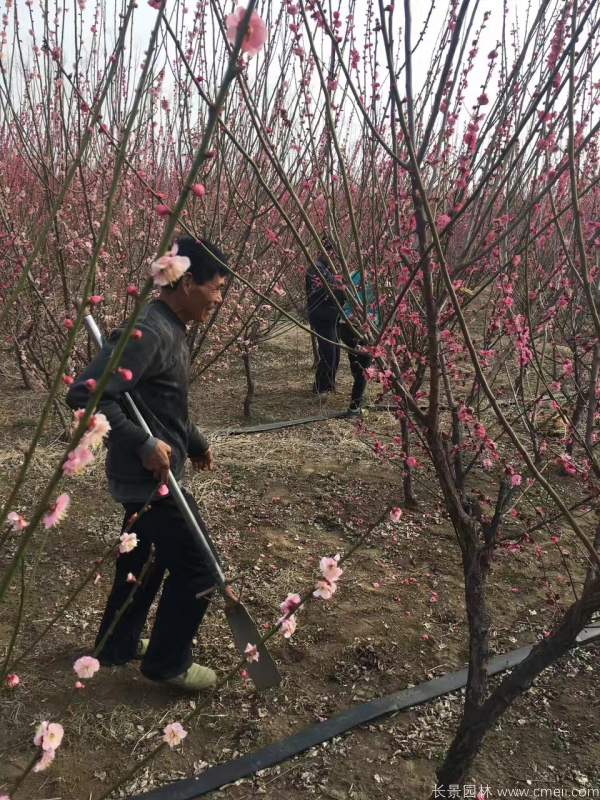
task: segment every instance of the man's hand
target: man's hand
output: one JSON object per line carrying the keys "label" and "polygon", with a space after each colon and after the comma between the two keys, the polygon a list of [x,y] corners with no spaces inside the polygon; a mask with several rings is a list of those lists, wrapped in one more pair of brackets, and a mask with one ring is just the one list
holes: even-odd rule
{"label": "man's hand", "polygon": [[206,470],[211,471],[214,469],[213,458],[212,452],[210,448],[203,455],[195,457],[191,457],[190,459],[193,465],[194,471],[204,471]]}
{"label": "man's hand", "polygon": [[142,459],[142,463],[145,469],[151,472],[156,480],[162,483],[167,483],[172,449],[168,444],[161,440],[157,440],[157,443],[151,453]]}
{"label": "man's hand", "polygon": [[225,603],[230,606],[238,604],[240,602],[239,598],[232,588],[228,583],[223,590],[225,598]]}

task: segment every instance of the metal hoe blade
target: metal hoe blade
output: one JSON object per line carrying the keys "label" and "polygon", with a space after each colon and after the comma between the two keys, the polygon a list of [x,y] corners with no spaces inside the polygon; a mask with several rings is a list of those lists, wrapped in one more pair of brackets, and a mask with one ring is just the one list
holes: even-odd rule
{"label": "metal hoe blade", "polygon": [[248,643],[258,645],[259,658],[257,662],[248,662],[246,668],[253,682],[258,690],[263,690],[279,685],[281,678],[278,669],[267,648],[264,644],[258,644],[261,637],[254,622],[246,608],[242,603],[225,605],[225,613],[239,653],[243,654]]}

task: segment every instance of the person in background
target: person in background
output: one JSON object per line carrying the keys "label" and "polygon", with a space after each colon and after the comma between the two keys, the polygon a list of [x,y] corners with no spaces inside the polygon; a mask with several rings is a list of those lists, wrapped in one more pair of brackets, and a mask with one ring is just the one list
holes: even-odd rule
{"label": "person in background", "polygon": [[[338,286],[331,258],[334,254],[334,248],[329,238],[324,235],[320,237],[324,247],[315,262],[306,272],[306,288],[307,308],[310,327],[317,336],[317,362],[313,387],[313,393],[321,395],[335,391],[335,383],[340,354],[339,351],[337,326],[340,315],[340,308],[345,298],[345,291]],[[327,287],[331,288],[332,295]]]}
{"label": "person in background", "polygon": [[[372,359],[368,353],[361,349],[364,343],[360,336],[353,330],[360,326],[360,322],[355,315],[350,301],[346,298],[338,328],[339,339],[349,348],[347,352],[351,372],[354,380],[350,400],[349,412],[353,414],[360,414],[364,398],[364,393],[367,381],[364,371],[370,366]],[[361,272],[357,269],[351,276],[360,303],[367,308],[367,316],[371,319],[376,319],[378,315],[375,309],[375,298],[369,290],[363,283]]]}
{"label": "person in background", "polygon": [[[141,656],[141,671],[147,678],[192,692],[214,687],[217,674],[210,668],[192,662],[192,641],[208,607],[215,579],[197,541],[171,496],[160,496],[156,490],[167,481],[169,468],[177,480],[181,478],[188,456],[195,469],[212,469],[212,456],[207,439],[189,419],[188,398],[190,355],[186,335],[187,323],[205,322],[222,302],[222,290],[228,273],[224,254],[210,242],[182,236],[171,254],[190,262],[179,279],[162,287],[159,297],[144,308],[133,335],[125,347],[118,370],[110,378],[97,407],[106,416],[111,426],[106,464],[109,492],[125,509],[123,527],[152,498],[150,507],[135,523],[137,546],[117,557],[115,578],[96,640],[97,656],[103,666],[119,666]],[[74,409],[85,408],[89,398],[88,381],[97,381],[102,375],[120,335],[118,328],[68,391],[67,402]],[[124,411],[121,402],[124,393],[130,391],[154,435],[149,437]],[[140,639],[150,607],[167,572],[150,639]],[[132,586],[146,565],[147,572],[127,606]],[[190,493],[183,493],[202,526],[197,506]]]}

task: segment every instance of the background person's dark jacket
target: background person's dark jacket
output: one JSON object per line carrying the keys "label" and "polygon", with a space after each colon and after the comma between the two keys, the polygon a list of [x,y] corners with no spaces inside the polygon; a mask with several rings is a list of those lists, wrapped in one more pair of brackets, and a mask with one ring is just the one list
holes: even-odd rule
{"label": "background person's dark jacket", "polygon": [[345,291],[340,288],[335,279],[335,275],[330,266],[320,257],[307,271],[305,283],[308,317],[335,319],[340,315],[340,311],[325,284],[329,285],[341,306],[345,299]]}
{"label": "background person's dark jacket", "polygon": [[[181,477],[187,456],[200,456],[208,450],[208,441],[191,422],[188,415],[188,394],[190,355],[187,343],[185,326],[168,306],[160,301],[154,301],[147,306],[136,325],[142,333],[142,339],[132,339],[127,343],[119,366],[134,373],[131,381],[125,381],[117,371],[112,375],[98,405],[98,411],[105,414],[111,426],[106,464],[110,492],[116,501],[123,503],[144,502],[156,486],[156,480],[142,465],[141,458],[152,450],[157,437],[171,446],[171,469],[177,480]],[[74,409],[86,407],[90,394],[84,383],[89,379],[99,380],[122,330],[117,328],[111,335],[99,353],[72,385],[67,395],[67,403]],[[154,435],[150,437],[125,412],[121,403],[124,392],[130,392]]]}

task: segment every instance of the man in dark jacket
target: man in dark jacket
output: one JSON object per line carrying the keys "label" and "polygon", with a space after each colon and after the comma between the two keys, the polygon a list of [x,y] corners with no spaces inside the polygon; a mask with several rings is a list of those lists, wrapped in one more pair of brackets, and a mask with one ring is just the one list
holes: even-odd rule
{"label": "man in dark jacket", "polygon": [[[190,260],[187,270],[173,285],[164,285],[157,300],[150,302],[138,320],[135,333],[125,347],[118,371],[112,375],[97,407],[111,423],[106,464],[110,494],[125,507],[124,526],[166,479],[169,468],[179,481],[188,456],[196,469],[212,469],[212,457],[208,441],[188,417],[189,352],[185,326],[191,322],[205,322],[222,301],[221,291],[227,274],[224,255],[211,243],[186,237],[177,240],[177,256]],[[209,603],[214,577],[196,540],[171,497],[154,495],[151,506],[134,525],[139,544],[132,551],[119,554],[116,565],[116,575],[96,641],[100,663],[109,666],[120,665],[142,655],[141,672],[148,678],[193,691],[209,688],[217,681],[213,669],[192,663],[191,644]],[[66,400],[75,409],[85,407],[90,396],[85,381],[101,377],[120,334],[118,329],[72,386]],[[125,412],[121,403],[124,392],[130,392],[154,435],[149,437]],[[168,570],[149,642],[140,638],[151,605]],[[145,576],[123,613],[132,585],[145,567]],[[184,493],[194,513],[200,517],[193,497]],[[154,547],[154,561],[149,561]]]}
{"label": "man in dark jacket", "polygon": [[[319,255],[315,263],[307,270],[305,282],[309,322],[312,329],[317,335],[318,358],[313,389],[313,393],[320,394],[335,391],[335,381],[340,355],[338,340],[337,324],[340,316],[340,308],[338,304],[343,305],[345,292],[337,286],[330,256],[334,253],[334,248],[328,237],[322,235],[323,250]],[[333,298],[331,293],[327,287],[333,292]]]}

